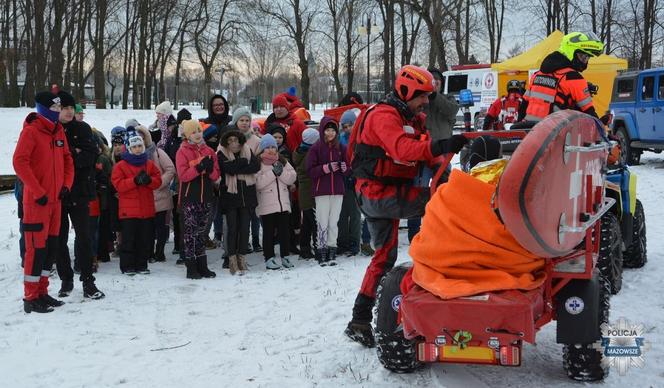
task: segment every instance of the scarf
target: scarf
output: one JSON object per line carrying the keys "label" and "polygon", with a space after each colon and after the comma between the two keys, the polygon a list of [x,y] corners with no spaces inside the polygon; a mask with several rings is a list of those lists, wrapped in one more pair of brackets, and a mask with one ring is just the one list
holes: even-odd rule
{"label": "scarf", "polygon": [[146,164],[148,159],[147,158],[148,156],[146,152],[143,152],[143,153],[139,155],[135,155],[131,153],[128,151],[124,151],[121,156],[123,160],[124,160],[131,165],[138,167],[142,166]]}
{"label": "scarf", "polygon": [[279,159],[279,155],[278,153],[274,155],[263,152],[263,153],[260,154],[261,159],[263,164],[270,165],[274,165],[275,162]]}
{"label": "scarf", "polygon": [[158,143],[157,142],[157,147],[164,149],[166,145],[167,141],[171,135],[171,131],[167,124],[168,116],[162,114],[157,121],[157,126],[161,132],[161,137]]}
{"label": "scarf", "polygon": [[[249,186],[255,185],[256,181],[255,174],[239,174],[237,175],[225,174],[225,181],[227,188],[227,192],[233,194],[237,194],[238,190],[238,186],[237,181],[238,179],[243,181]],[[240,150],[240,157],[251,161],[251,150],[245,143]],[[227,160],[232,161],[236,160],[235,154],[231,152],[226,147],[220,146],[219,149],[226,158]]]}
{"label": "scarf", "polygon": [[411,121],[415,117],[414,113],[410,111],[407,104],[403,101],[393,92],[392,92],[386,96],[384,102],[389,105],[394,106],[407,121]]}

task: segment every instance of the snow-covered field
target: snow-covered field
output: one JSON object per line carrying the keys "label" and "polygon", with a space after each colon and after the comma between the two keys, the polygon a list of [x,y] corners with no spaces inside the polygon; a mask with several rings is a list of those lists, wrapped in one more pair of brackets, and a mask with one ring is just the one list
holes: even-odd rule
{"label": "snow-covered field", "polygon": [[[351,307],[369,259],[365,257],[342,258],[336,267],[321,268],[311,262],[299,261],[294,269],[266,273],[258,253],[248,256],[251,270],[246,277],[234,277],[221,269],[221,250],[208,251],[212,269],[218,273],[217,279],[185,280],[184,268],[174,266],[175,258],[169,255],[166,263],[150,264],[151,274],[131,278],[120,274],[117,258],[109,263],[102,263],[97,278],[98,287],[108,295],[101,301],[84,300],[79,282],[66,304],[50,314],[24,314],[22,310],[22,272],[19,264],[16,209],[13,195],[1,195],[0,201],[0,313],[0,386],[5,387],[97,387],[116,386],[139,387],[326,387],[352,386],[381,387],[439,386],[452,387],[559,387],[580,385],[569,381],[562,370],[561,347],[555,343],[555,324],[546,325],[538,335],[538,345],[524,345],[523,366],[515,368],[456,365],[435,365],[409,375],[393,375],[379,364],[374,350],[364,348],[346,339],[342,332],[350,317]],[[664,156],[645,154],[642,165],[632,168],[639,176],[639,196],[645,206],[648,234],[648,263],[644,269],[625,271],[623,291],[612,299],[611,321],[623,316],[646,327],[645,339],[653,345],[645,355],[645,368],[631,368],[626,376],[619,376],[614,370],[602,386],[615,387],[664,387],[664,303],[660,286],[663,278],[664,216]],[[0,109],[6,141],[0,145],[0,173],[11,174],[11,158],[22,120],[29,111],[24,109]],[[152,111],[103,111],[87,110],[87,121],[108,134],[111,128],[132,117],[146,123],[154,118]],[[399,261],[408,260],[406,235],[402,232]],[[52,278],[51,290],[58,290],[58,276]],[[197,107],[193,117],[203,117],[206,113]]]}

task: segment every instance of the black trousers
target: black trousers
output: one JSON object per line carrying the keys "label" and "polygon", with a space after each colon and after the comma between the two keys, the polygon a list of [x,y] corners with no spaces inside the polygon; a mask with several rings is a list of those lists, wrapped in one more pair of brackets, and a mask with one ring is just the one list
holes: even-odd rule
{"label": "black trousers", "polygon": [[111,228],[111,217],[109,209],[101,210],[99,218],[98,237],[97,256],[100,261],[109,261],[110,259],[109,252],[110,244],[113,238]]}
{"label": "black trousers", "polygon": [[290,212],[281,212],[261,216],[261,221],[263,229],[263,253],[266,261],[275,256],[274,245],[275,241],[274,240],[275,232],[278,233],[278,242],[280,246],[280,254],[281,258],[289,256],[290,251],[289,240],[289,234]]}
{"label": "black trousers", "polygon": [[249,229],[251,217],[250,212],[251,209],[245,208],[226,209],[227,233],[226,238],[228,239],[227,242],[228,255],[234,255],[238,254],[243,255],[247,254],[247,250],[249,237]]}
{"label": "black trousers", "polygon": [[173,195],[173,199],[174,207],[172,211],[172,220],[174,236],[174,249],[182,252],[181,245],[182,240],[181,225],[181,215],[178,201],[180,196],[176,194],[177,195]]}
{"label": "black trousers", "polygon": [[154,218],[154,235],[153,240],[151,245],[154,246],[156,240],[156,250],[152,247],[152,254],[163,249],[169,236],[169,227],[166,223],[166,219],[168,211],[166,209],[165,211],[157,212]]}
{"label": "black trousers", "polygon": [[56,257],[56,265],[59,277],[63,281],[73,281],[74,275],[71,265],[71,258],[69,253],[68,242],[69,230],[70,226],[69,222],[70,218],[75,231],[74,252],[76,261],[80,270],[80,280],[83,282],[94,279],[92,271],[92,259],[93,255],[92,242],[92,237],[90,233],[89,201],[82,200],[62,207],[62,213],[57,254]]}
{"label": "black trousers", "polygon": [[123,273],[129,271],[140,271],[148,268],[148,262],[151,252],[150,252],[154,235],[154,218],[141,219],[133,218],[120,220],[122,230],[122,237],[120,251],[120,268]]}
{"label": "black trousers", "polygon": [[316,241],[317,229],[316,217],[315,212],[315,208],[310,208],[302,212],[302,225],[300,231],[300,251],[306,251],[313,252],[312,249],[313,247],[314,252],[317,247]]}

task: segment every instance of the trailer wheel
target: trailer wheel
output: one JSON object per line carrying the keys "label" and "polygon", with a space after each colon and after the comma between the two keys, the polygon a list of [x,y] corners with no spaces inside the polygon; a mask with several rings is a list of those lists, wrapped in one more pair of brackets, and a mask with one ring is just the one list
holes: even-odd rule
{"label": "trailer wheel", "polygon": [[416,340],[405,339],[403,331],[398,325],[397,318],[402,295],[401,294],[400,285],[403,278],[410,266],[401,265],[392,269],[382,280],[377,290],[375,336],[379,361],[386,369],[398,373],[410,373],[421,367],[422,363],[417,360]]}
{"label": "trailer wheel", "polygon": [[608,283],[612,294],[616,294],[621,290],[622,286],[623,259],[621,230],[619,222],[615,214],[608,212],[601,218],[601,227],[599,257],[597,263],[597,267]]}
{"label": "trailer wheel", "polygon": [[640,200],[636,199],[636,205],[635,212],[633,216],[633,230],[632,243],[623,253],[623,266],[629,268],[641,268],[647,263],[647,252],[646,229],[645,216],[643,206]]}

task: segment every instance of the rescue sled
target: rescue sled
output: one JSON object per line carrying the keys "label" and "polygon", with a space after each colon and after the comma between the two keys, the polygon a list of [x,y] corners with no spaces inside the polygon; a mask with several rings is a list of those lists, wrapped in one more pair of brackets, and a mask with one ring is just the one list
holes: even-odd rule
{"label": "rescue sled", "polygon": [[415,284],[412,279],[412,267],[405,265],[396,267],[384,277],[378,290],[375,332],[379,360],[389,370],[402,373],[413,371],[426,363],[465,363],[510,366],[519,366],[522,362],[524,342],[535,344],[538,330],[551,321],[557,321],[557,342],[563,344],[563,366],[569,378],[586,381],[601,380],[608,374],[608,369],[601,364],[602,352],[593,346],[600,338],[600,324],[608,322],[610,289],[608,283],[595,264],[603,258],[600,218],[616,203],[614,199],[605,196],[606,159],[610,145],[591,117],[577,112],[561,111],[551,115],[536,125],[515,151],[498,184],[494,201],[503,223],[519,244],[532,253],[544,258],[546,279],[541,287],[531,290],[505,290],[444,300]]}

